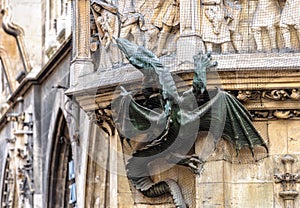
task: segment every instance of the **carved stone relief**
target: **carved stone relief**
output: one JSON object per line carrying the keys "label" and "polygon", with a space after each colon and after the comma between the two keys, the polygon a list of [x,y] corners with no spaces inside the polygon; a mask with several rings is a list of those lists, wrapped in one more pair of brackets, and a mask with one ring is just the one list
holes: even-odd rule
{"label": "carved stone relief", "polygon": [[120,37],[130,39],[130,35],[136,44],[143,46],[144,44],[142,33],[145,30],[144,25],[144,16],[140,13],[137,11],[136,6],[133,0],[130,0],[124,5],[123,10],[120,17],[121,23],[121,28]]}
{"label": "carved stone relief", "polygon": [[94,19],[94,24],[95,29],[92,35],[97,38],[98,42],[93,40],[91,48],[94,53],[99,47],[99,52],[97,53],[98,57],[95,57],[98,62],[98,70],[107,68],[114,67],[121,63],[121,55],[119,51],[116,47],[113,37],[118,36],[119,30],[119,24],[117,16],[116,17],[117,12],[117,8],[115,5],[109,4],[103,1],[97,0],[92,0],[91,3],[91,9]]}
{"label": "carved stone relief", "polygon": [[240,22],[240,18],[242,9],[242,6],[240,2],[236,0],[232,1],[229,0],[225,1],[225,7],[227,12],[226,16],[231,39],[234,50],[239,53],[243,50],[242,49],[243,38],[240,32],[239,26]]}
{"label": "carved stone relief", "polygon": [[179,0],[164,1],[160,0],[156,6],[155,7],[153,16],[152,20],[152,24],[160,30],[157,46],[156,55],[159,57],[169,52],[163,50],[165,47],[168,37],[172,33],[176,35],[176,36],[173,41],[176,42],[178,38],[179,37],[177,33],[179,28],[178,28],[180,21],[180,4]]}
{"label": "carved stone relief", "polygon": [[[299,45],[298,41],[294,38],[300,36],[300,20],[299,12],[292,12],[299,7],[299,2],[290,0],[281,5],[277,2],[272,0],[246,1],[231,0],[221,1],[217,0],[189,1],[170,0],[166,1],[161,0],[147,1],[121,0],[117,1],[91,0],[92,23],[91,25],[92,35],[91,48],[98,69],[102,69],[119,66],[126,62],[116,47],[114,37],[126,38],[155,52],[158,57],[165,55],[170,55],[177,51],[177,41],[181,35],[184,36],[198,34],[202,41],[205,43],[206,51],[225,54],[229,53],[262,52],[293,52]],[[193,11],[188,15],[185,12],[180,12],[180,8],[184,8],[180,4],[190,7],[194,5],[197,11]],[[180,17],[180,13],[186,14],[186,17]]]}
{"label": "carved stone relief", "polygon": [[276,37],[276,25],[277,27],[279,22],[280,16],[280,9],[278,3],[278,2],[271,0],[259,0],[255,11],[254,14],[251,27],[253,31],[254,38],[256,43],[256,48],[257,52],[263,52],[262,31],[262,29],[266,29],[267,31],[270,42],[272,52],[278,52],[277,42]]}
{"label": "carved stone relief", "polygon": [[[300,111],[298,101],[300,101],[300,93],[299,89],[275,89],[273,90],[251,91],[250,90],[240,91],[237,92],[237,99],[249,105],[248,107],[257,109],[255,110],[250,110],[251,113],[254,119],[259,119],[257,120],[266,119],[300,119]],[[270,109],[266,110],[263,106],[264,101],[268,103],[273,102],[274,104]],[[283,102],[287,102],[291,103],[283,108],[282,105]],[[257,103],[260,103],[258,107]]]}
{"label": "carved stone relief", "polygon": [[294,208],[295,206],[294,202],[296,197],[300,194],[299,193],[296,189],[296,183],[300,183],[300,174],[294,173],[293,170],[293,165],[295,161],[295,158],[290,155],[286,155],[280,159],[284,167],[284,173],[282,174],[276,174],[274,175],[275,183],[279,183],[283,186],[282,187],[283,190],[279,192],[279,196],[284,200],[284,207],[287,208]]}
{"label": "carved stone relief", "polygon": [[276,90],[256,91],[248,91],[250,90],[243,91],[239,91],[237,97],[240,100],[245,102],[251,100],[259,99],[262,98],[277,101],[291,100],[298,101],[300,100],[300,90],[298,89],[279,89],[281,90],[276,89]]}
{"label": "carved stone relief", "polygon": [[293,52],[293,48],[292,47],[290,29],[289,27],[293,27],[296,31],[298,39],[299,42],[300,40],[300,11],[299,13],[300,1],[298,0],[287,0],[282,10],[279,26],[284,40],[284,51],[287,52]]}
{"label": "carved stone relief", "polygon": [[230,18],[225,19],[227,15],[226,16],[224,8],[225,6],[222,1],[218,0],[205,0],[203,1],[202,2],[202,23],[201,21],[202,27],[202,38],[205,43],[207,52],[208,51],[213,51],[213,45],[216,44],[220,44],[221,46],[221,52],[224,53],[228,53],[228,45],[230,41],[230,34],[228,26],[228,22],[230,21]]}
{"label": "carved stone relief", "polygon": [[[121,62],[119,56],[119,51],[112,50],[108,50],[108,45],[111,43],[115,43],[112,37],[119,37],[126,38],[140,45],[145,45],[149,48],[156,51],[157,55],[160,56],[173,53],[176,49],[176,42],[179,36],[179,12],[180,6],[179,1],[175,0],[169,1],[158,0],[151,2],[146,1],[140,2],[136,2],[132,0],[128,1],[118,1],[118,3],[99,0],[91,0],[91,10],[93,15],[92,24],[92,36],[91,51],[97,53],[98,47],[98,43],[100,43],[99,52],[100,59],[99,64],[107,63],[103,66],[99,66],[99,68],[107,68],[113,65],[117,65]],[[104,53],[111,54],[108,58]],[[110,17],[111,21],[107,21],[108,17]]]}
{"label": "carved stone relief", "polygon": [[7,141],[10,145],[10,151],[8,156],[9,160],[7,161],[9,164],[6,169],[7,193],[5,199],[6,200],[2,202],[2,206],[7,207],[29,207],[33,206],[33,195],[34,191],[33,180],[33,154],[32,131],[33,123],[31,114],[28,114],[23,112],[19,114],[7,114],[8,119],[12,124],[13,127],[12,132],[12,138],[7,138]]}

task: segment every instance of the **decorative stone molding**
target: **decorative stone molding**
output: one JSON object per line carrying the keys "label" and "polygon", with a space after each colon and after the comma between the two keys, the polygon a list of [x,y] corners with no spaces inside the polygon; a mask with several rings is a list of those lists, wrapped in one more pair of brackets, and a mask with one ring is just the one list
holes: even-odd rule
{"label": "decorative stone molding", "polygon": [[300,101],[300,90],[298,89],[275,89],[273,90],[264,90],[258,91],[242,90],[238,92],[237,98],[242,101],[245,102],[250,101],[248,100],[265,99],[276,101],[283,101],[287,100],[296,101]]}
{"label": "decorative stone molding", "polygon": [[15,37],[17,42],[21,57],[22,61],[23,61],[24,69],[25,72],[29,72],[31,69],[32,68],[30,64],[28,55],[25,47],[24,40],[24,32],[22,28],[12,22],[12,16],[10,10],[10,9],[7,5],[5,8],[4,6],[1,12],[3,15],[2,27],[6,33]]}
{"label": "decorative stone molding", "polygon": [[298,109],[294,110],[292,109],[290,110],[250,110],[250,112],[252,116],[255,120],[261,120],[278,119],[300,119],[300,110]]}
{"label": "decorative stone molding", "polygon": [[282,164],[284,165],[284,169],[285,173],[281,174],[276,174],[274,175],[275,183],[281,183],[283,189],[280,193],[279,191],[279,196],[284,199],[284,204],[285,208],[293,208],[295,207],[294,203],[295,199],[299,194],[299,192],[295,190],[295,185],[296,183],[300,183],[300,174],[293,173],[293,164],[296,160],[290,155],[285,155],[281,160]]}
{"label": "decorative stone molding", "polygon": [[91,56],[90,45],[90,0],[86,0],[80,1],[81,0],[72,1],[72,11],[73,17],[72,15],[73,37],[72,35],[73,42],[73,46],[72,61],[70,69],[70,85],[73,86],[77,84],[79,77],[94,72],[94,66],[92,62]]}
{"label": "decorative stone molding", "polygon": [[300,93],[299,89],[293,88],[295,89],[287,89],[253,90],[242,90],[233,92],[236,96],[238,100],[242,101],[244,104],[250,111],[254,119],[262,120],[267,119],[300,119],[300,110],[299,105],[300,97]]}
{"label": "decorative stone molding", "polygon": [[[12,191],[16,193],[18,199],[13,204],[17,203],[17,207],[29,207],[33,206],[33,196],[34,192],[33,179],[33,143],[32,139],[33,131],[33,125],[32,114],[30,113],[20,112],[22,113],[15,113],[7,114],[7,120],[13,124],[12,134],[13,136],[12,138],[8,138],[7,141],[11,146],[11,151],[9,154],[9,165],[11,173],[9,174],[10,178],[9,180],[13,180],[16,185]],[[8,202],[12,204],[12,201]],[[19,104],[22,105],[22,103]]]}
{"label": "decorative stone molding", "polygon": [[93,111],[91,111],[87,113],[89,118],[92,122],[95,122],[98,126],[102,128],[104,132],[105,132],[109,135],[114,135],[115,131],[115,125],[113,121],[111,112],[109,108],[105,108],[107,109],[100,109]]}

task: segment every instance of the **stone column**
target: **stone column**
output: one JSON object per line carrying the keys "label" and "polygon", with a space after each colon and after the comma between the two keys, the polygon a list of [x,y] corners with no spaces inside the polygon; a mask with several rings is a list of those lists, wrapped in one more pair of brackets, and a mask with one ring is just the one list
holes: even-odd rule
{"label": "stone column", "polygon": [[90,0],[73,0],[72,5],[72,21],[73,33],[72,60],[70,72],[70,85],[73,86],[78,82],[78,77],[87,74],[94,72],[94,67],[92,62],[90,48]]}
{"label": "stone column", "polygon": [[180,0],[180,36],[177,42],[177,53],[179,64],[181,64],[187,61],[193,63],[193,55],[199,52],[200,50],[205,51],[205,47],[203,42],[201,38],[200,29],[200,22],[201,14],[200,7],[200,0]]}
{"label": "stone column", "polygon": [[295,202],[294,202],[299,193],[295,188],[295,183],[299,183],[300,181],[300,174],[297,174],[293,173],[293,164],[296,160],[290,155],[286,155],[281,159],[283,166],[284,164],[284,169],[285,173],[283,174],[276,174],[274,175],[275,181],[275,183],[281,183],[283,188],[283,189],[280,193],[279,191],[279,195],[284,201],[284,207],[287,208],[294,208],[295,206]]}

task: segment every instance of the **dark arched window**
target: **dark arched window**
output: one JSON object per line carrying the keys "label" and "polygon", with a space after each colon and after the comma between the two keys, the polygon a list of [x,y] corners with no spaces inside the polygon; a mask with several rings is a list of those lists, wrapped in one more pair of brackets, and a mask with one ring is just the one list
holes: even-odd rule
{"label": "dark arched window", "polygon": [[52,155],[49,180],[48,207],[55,208],[60,208],[62,207],[67,208],[76,207],[76,191],[75,180],[74,163],[72,157],[72,153],[69,132],[65,118],[61,115],[58,119],[56,127],[56,131],[54,137],[54,143],[52,151]]}

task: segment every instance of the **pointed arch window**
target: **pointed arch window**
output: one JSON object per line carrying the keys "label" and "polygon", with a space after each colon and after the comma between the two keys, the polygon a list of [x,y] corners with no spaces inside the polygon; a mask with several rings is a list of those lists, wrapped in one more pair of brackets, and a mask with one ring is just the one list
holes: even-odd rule
{"label": "pointed arch window", "polygon": [[65,119],[61,113],[58,120],[56,128],[56,132],[54,136],[54,144],[52,152],[52,156],[50,167],[49,188],[48,195],[48,207],[59,207],[72,208],[76,207],[76,192],[75,173],[74,162],[72,158],[72,152],[70,140],[68,127]]}

